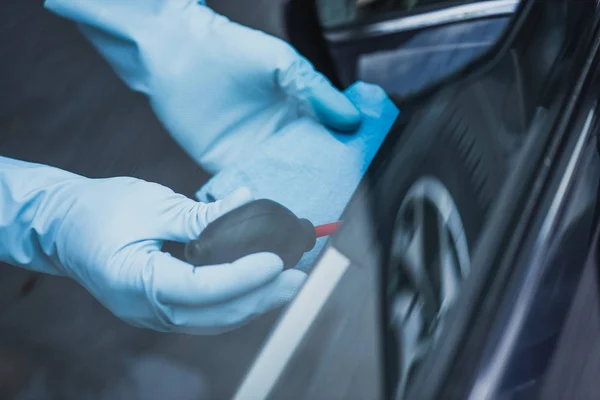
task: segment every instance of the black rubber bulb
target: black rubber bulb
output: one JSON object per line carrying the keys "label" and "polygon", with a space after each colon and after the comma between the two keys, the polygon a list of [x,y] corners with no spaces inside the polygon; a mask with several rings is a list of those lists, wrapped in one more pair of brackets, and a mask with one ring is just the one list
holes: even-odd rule
{"label": "black rubber bulb", "polygon": [[232,262],[244,256],[260,252],[269,252],[277,254],[284,262],[284,268],[291,268],[295,266],[305,252],[311,250],[317,241],[314,226],[310,221],[296,217],[290,210],[278,203],[267,199],[262,199],[250,202],[223,215],[211,223],[203,230],[198,238],[188,243],[185,249],[185,255],[188,262],[196,266],[212,265]]}

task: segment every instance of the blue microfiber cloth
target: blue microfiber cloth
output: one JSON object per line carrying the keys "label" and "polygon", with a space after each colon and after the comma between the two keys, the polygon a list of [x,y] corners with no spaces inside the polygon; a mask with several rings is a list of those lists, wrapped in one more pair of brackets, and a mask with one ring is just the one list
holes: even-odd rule
{"label": "blue microfiber cloth", "polygon": [[[337,221],[399,113],[395,106],[379,86],[358,82],[345,91],[346,95],[364,115],[360,129],[353,134],[331,132],[311,118],[305,117],[293,122],[261,144],[256,153],[219,172],[196,193],[198,200],[207,202],[222,198],[241,186],[249,187],[256,198],[268,198],[286,206],[299,217],[308,219],[315,225]],[[306,253],[296,268],[306,270],[311,267],[327,239],[321,237],[312,251]]]}

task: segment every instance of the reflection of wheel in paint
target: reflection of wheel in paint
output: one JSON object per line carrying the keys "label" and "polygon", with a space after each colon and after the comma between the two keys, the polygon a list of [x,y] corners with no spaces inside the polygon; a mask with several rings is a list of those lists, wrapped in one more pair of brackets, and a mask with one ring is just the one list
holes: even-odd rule
{"label": "reflection of wheel in paint", "polygon": [[390,267],[398,270],[391,274],[395,279],[390,284],[390,289],[395,292],[390,309],[390,320],[398,345],[398,393],[403,392],[411,370],[419,361],[446,321],[446,314],[456,298],[460,284],[469,272],[470,262],[468,245],[460,214],[450,193],[438,179],[431,177],[423,177],[411,186],[402,202],[395,221],[392,241]]}
{"label": "reflection of wheel in paint", "polygon": [[506,158],[494,136],[485,133],[488,126],[495,126],[495,120],[489,120],[475,90],[460,90],[450,87],[436,95],[426,107],[418,108],[400,115],[399,120],[388,136],[398,137],[389,151],[385,170],[379,173],[373,196],[375,202],[374,217],[379,223],[382,246],[387,255],[387,265],[383,272],[385,340],[386,390],[401,394],[410,392],[414,374],[429,374],[422,367],[435,338],[441,336],[450,325],[446,320],[447,312],[459,294],[460,284],[470,269],[470,258],[494,199],[498,196],[507,172]]}

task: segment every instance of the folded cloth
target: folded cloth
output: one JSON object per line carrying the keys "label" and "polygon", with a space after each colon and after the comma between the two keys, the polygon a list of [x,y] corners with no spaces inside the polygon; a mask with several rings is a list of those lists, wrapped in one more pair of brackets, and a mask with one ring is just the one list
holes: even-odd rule
{"label": "folded cloth", "polygon": [[[363,115],[363,121],[358,131],[352,134],[330,131],[310,117],[301,118],[287,126],[257,147],[256,153],[222,170],[197,192],[197,199],[205,202],[220,199],[241,186],[249,187],[255,198],[266,198],[279,202],[300,217],[309,219],[315,225],[327,223],[338,220],[399,113],[396,107],[379,86],[358,82],[345,91],[347,96]],[[313,250],[306,253],[297,266],[300,270],[309,270],[325,243],[327,238],[320,238]]]}

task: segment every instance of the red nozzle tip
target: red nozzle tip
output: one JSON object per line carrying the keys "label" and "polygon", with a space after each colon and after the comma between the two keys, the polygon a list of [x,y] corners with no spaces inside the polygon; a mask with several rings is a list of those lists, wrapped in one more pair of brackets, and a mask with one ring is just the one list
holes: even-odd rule
{"label": "red nozzle tip", "polygon": [[341,221],[337,221],[339,222],[335,222],[327,224],[316,226],[315,227],[315,231],[316,237],[321,237],[328,236],[334,233],[338,228],[341,223]]}

